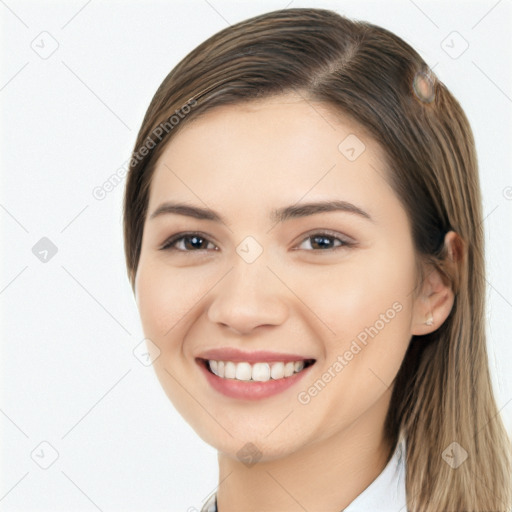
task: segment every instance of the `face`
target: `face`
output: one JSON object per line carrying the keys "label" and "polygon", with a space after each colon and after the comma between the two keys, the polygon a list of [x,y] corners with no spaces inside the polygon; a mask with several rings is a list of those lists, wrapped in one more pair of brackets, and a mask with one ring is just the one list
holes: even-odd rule
{"label": "face", "polygon": [[223,453],[235,457],[246,443],[253,443],[266,459],[280,458],[347,432],[357,421],[380,433],[394,380],[411,338],[416,266],[408,216],[386,180],[387,171],[382,150],[358,125],[334,113],[328,106],[304,101],[290,94],[261,101],[217,108],[188,124],[171,140],[158,162],[152,180],[135,288],[144,334],[161,352],[153,364],[159,381],[172,403],[202,438]]}

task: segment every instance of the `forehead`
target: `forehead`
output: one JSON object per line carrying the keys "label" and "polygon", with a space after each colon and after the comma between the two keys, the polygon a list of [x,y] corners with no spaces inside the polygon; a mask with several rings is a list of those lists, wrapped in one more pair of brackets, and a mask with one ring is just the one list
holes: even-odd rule
{"label": "forehead", "polygon": [[162,201],[172,199],[209,200],[241,207],[263,206],[267,200],[276,204],[297,202],[306,194],[308,200],[330,198],[350,195],[352,199],[373,193],[377,195],[387,188],[385,154],[362,126],[337,112],[330,105],[306,100],[294,93],[240,104],[217,107],[188,122],[167,145],[156,165],[150,191],[150,208]]}

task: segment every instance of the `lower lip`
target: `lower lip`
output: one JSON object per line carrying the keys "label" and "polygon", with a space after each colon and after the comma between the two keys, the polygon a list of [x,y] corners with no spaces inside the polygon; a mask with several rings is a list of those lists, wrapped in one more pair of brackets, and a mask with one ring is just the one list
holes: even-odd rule
{"label": "lower lip", "polygon": [[245,381],[221,378],[211,372],[200,361],[198,363],[210,385],[218,392],[229,397],[244,400],[259,400],[273,396],[283,392],[291,387],[295,384],[308,372],[312,365],[293,375],[282,379],[271,379],[265,382]]}

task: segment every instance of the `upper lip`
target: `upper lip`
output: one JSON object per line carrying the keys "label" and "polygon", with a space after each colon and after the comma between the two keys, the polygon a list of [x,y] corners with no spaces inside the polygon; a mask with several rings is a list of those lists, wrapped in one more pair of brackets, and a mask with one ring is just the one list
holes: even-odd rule
{"label": "upper lip", "polygon": [[256,363],[257,362],[290,362],[312,360],[315,358],[307,357],[302,356],[304,355],[285,353],[280,353],[269,351],[257,350],[259,351],[245,351],[235,348],[225,347],[227,348],[216,348],[208,350],[200,354],[197,358],[209,360]]}

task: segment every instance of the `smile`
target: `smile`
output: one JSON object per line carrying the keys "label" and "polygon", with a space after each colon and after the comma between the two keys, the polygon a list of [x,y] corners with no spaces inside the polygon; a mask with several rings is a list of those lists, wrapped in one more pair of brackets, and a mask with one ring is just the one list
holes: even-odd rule
{"label": "smile", "polygon": [[303,360],[286,362],[262,362],[250,363],[245,361],[237,362],[231,361],[213,360],[211,359],[206,361],[207,368],[215,375],[224,379],[232,379],[242,381],[266,382],[270,380],[277,380],[287,378],[302,371],[313,363],[313,360]]}
{"label": "smile", "polygon": [[305,358],[297,354],[281,354],[265,351],[247,352],[236,349],[225,348],[211,350],[195,358],[198,365],[212,389],[224,396],[233,399],[255,401],[281,394],[295,385],[306,375],[317,360],[310,358]]}

